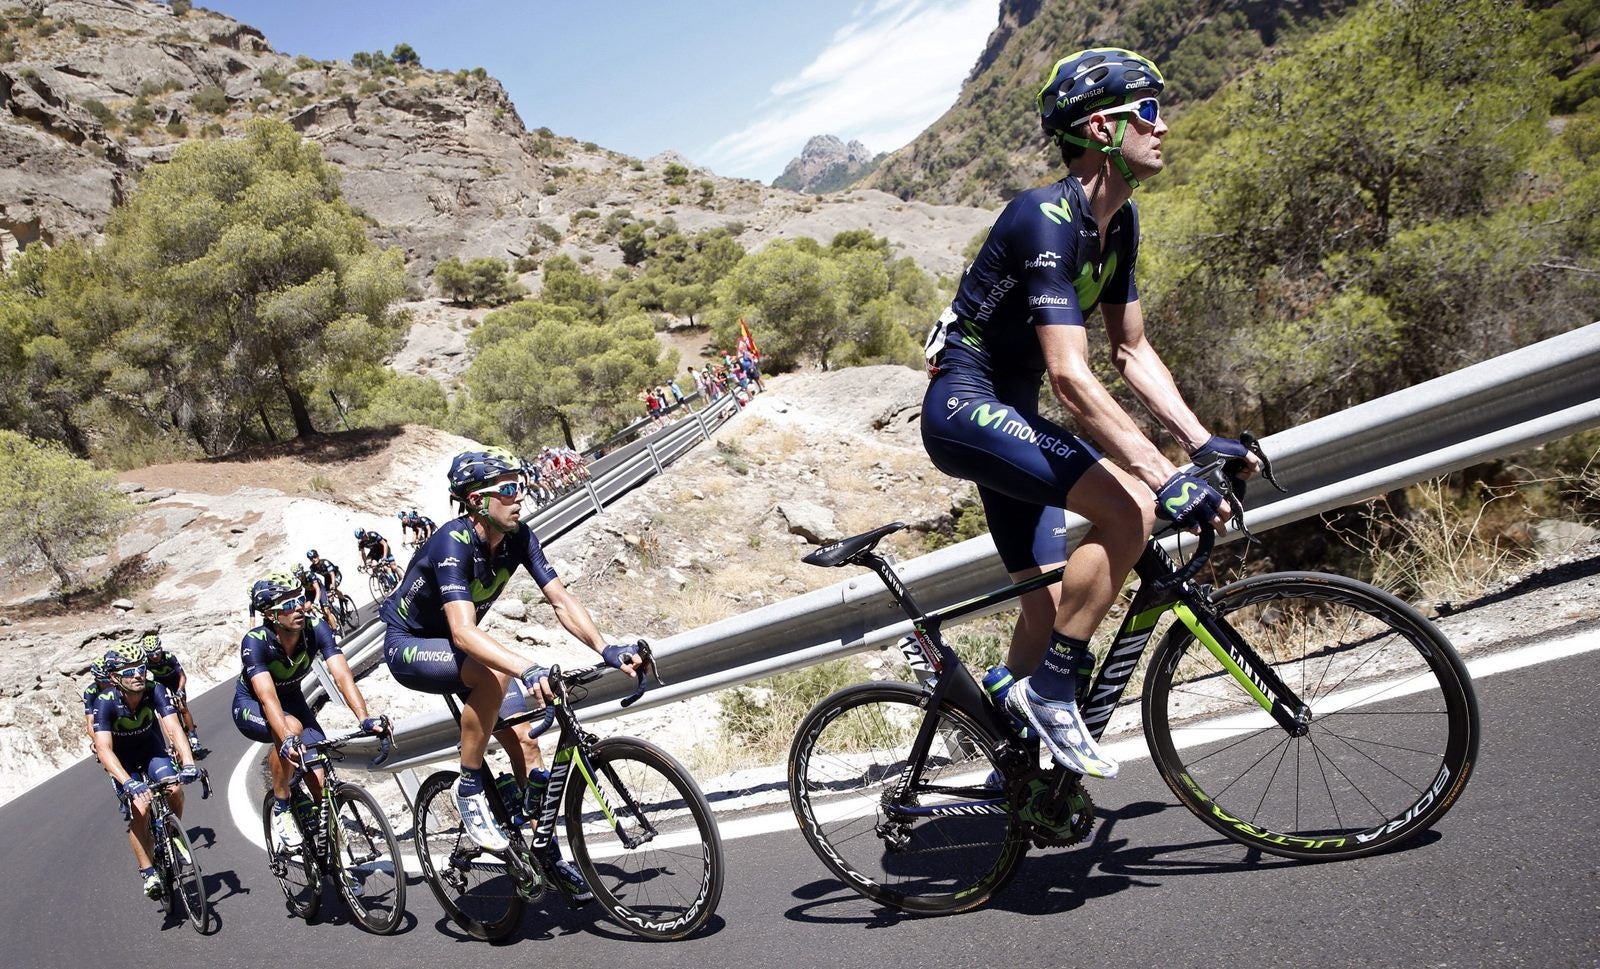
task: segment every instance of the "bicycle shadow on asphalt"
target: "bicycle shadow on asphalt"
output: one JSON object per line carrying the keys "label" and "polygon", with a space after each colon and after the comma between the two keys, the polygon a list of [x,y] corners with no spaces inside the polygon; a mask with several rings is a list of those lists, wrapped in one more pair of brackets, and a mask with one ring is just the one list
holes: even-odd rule
{"label": "bicycle shadow on asphalt", "polygon": [[[552,899],[548,893],[545,899],[527,908],[519,925],[502,939],[492,940],[491,945],[507,945],[522,941],[546,941],[583,934],[598,936],[613,941],[657,944],[632,933],[611,921],[604,910],[593,901],[575,909],[560,899]],[[485,942],[468,934],[447,915],[442,915],[434,924],[439,933],[455,941],[481,945]],[[699,939],[719,934],[727,925],[721,915],[713,915],[692,938]]]}
{"label": "bicycle shadow on asphalt", "polygon": [[[1167,878],[1286,868],[1305,863],[1272,855],[1224,838],[1147,844],[1117,834],[1118,826],[1173,811],[1183,818],[1191,818],[1175,804],[1138,800],[1114,809],[1099,808],[1089,837],[1077,846],[1043,849],[1030,848],[1012,881],[981,908],[1035,916],[1067,914],[1094,900],[1134,888],[1160,886]],[[923,917],[880,906],[865,899],[831,876],[797,888],[792,894],[803,901],[784,913],[792,921],[880,928]],[[1425,836],[1410,843],[1412,848],[1429,842]]]}

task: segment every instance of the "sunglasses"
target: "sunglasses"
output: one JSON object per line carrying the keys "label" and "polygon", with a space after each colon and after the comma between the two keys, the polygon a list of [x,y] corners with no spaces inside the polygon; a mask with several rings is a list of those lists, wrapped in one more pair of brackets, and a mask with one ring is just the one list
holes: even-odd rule
{"label": "sunglasses", "polygon": [[304,606],[307,602],[307,597],[302,595],[282,600],[274,605],[274,610],[278,612],[288,612],[298,610]]}
{"label": "sunglasses", "polygon": [[474,496],[483,495],[494,495],[509,500],[513,500],[525,494],[525,487],[521,481],[509,481],[473,492]]}
{"label": "sunglasses", "polygon": [[1127,113],[1136,115],[1143,122],[1150,125],[1156,124],[1159,119],[1159,103],[1157,98],[1145,98],[1129,104],[1098,110],[1074,123],[1080,124],[1088,120],[1093,114],[1108,115]]}
{"label": "sunglasses", "polygon": [[112,675],[119,678],[142,678],[146,675],[147,667],[143,665],[132,666],[114,671]]}

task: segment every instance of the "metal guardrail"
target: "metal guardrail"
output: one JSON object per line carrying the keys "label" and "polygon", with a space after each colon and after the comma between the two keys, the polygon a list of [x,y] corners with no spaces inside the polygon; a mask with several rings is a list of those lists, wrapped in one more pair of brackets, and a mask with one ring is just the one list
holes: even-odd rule
{"label": "metal guardrail", "polygon": [[[1600,424],[1600,322],[1494,359],[1268,437],[1262,442],[1289,494],[1260,496],[1246,514],[1251,530],[1259,532],[1461,468],[1522,451]],[[875,577],[864,572],[825,588],[658,641],[655,652],[667,686],[648,692],[630,713],[883,645],[908,632],[909,624]],[[988,535],[900,564],[899,573],[924,609],[942,608],[1001,588],[1009,582]],[[438,757],[457,743],[458,727],[442,710],[438,716],[407,719],[397,740],[406,757],[384,767],[397,772]],[[595,683],[584,706],[586,722],[620,714],[618,699],[630,690],[620,674]],[[1070,540],[1080,539],[1088,523],[1068,515]]]}

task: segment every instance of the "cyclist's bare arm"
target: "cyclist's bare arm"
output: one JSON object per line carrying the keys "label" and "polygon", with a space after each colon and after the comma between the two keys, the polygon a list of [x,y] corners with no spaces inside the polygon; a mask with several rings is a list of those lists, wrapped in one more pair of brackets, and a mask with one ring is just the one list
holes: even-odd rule
{"label": "cyclist's bare arm", "polygon": [[160,718],[160,725],[169,746],[177,756],[180,765],[186,765],[193,764],[195,759],[182,723],[178,714],[175,712]]}
{"label": "cyclist's bare arm", "polygon": [[112,734],[108,731],[96,731],[94,737],[95,752],[105,770],[118,784],[124,784],[131,778],[131,774],[123,766],[114,752],[112,744]]}
{"label": "cyclist's bare arm", "polygon": [[443,610],[450,628],[450,637],[453,644],[484,666],[516,677],[531,664],[525,656],[506,648],[477,625],[475,605],[469,601],[457,600],[443,603]]}
{"label": "cyclist's bare arm", "polygon": [[1104,387],[1093,371],[1089,361],[1087,332],[1084,326],[1044,325],[1037,328],[1052,391],[1080,426],[1118,465],[1131,472],[1155,492],[1178,470],[1143,433],[1133,420]]}
{"label": "cyclist's bare arm", "polygon": [[263,716],[277,745],[281,745],[291,733],[286,718],[278,698],[275,684],[270,673],[262,670],[251,677],[251,687],[261,706]]}
{"label": "cyclist's bare arm", "polygon": [[[552,607],[558,620],[567,631],[594,650],[598,654],[602,654],[607,644],[594,622],[590,614],[580,601],[567,590],[559,579],[552,579],[541,591]],[[636,662],[624,663],[623,670],[634,676]]]}
{"label": "cyclist's bare arm", "polygon": [[367,720],[369,716],[364,697],[357,684],[347,661],[342,654],[335,654],[324,661],[329,674],[347,705],[358,721]]}

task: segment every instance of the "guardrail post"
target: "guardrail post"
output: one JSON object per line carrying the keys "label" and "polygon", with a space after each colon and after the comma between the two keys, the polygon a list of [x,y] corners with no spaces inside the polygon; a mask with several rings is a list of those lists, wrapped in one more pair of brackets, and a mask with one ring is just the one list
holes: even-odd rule
{"label": "guardrail post", "polygon": [[401,790],[408,807],[415,804],[417,794],[420,787],[419,773],[414,769],[408,769],[394,773],[394,777]]}
{"label": "guardrail post", "polygon": [[602,514],[603,506],[591,480],[586,478],[583,482],[586,491],[592,503],[596,515]]}
{"label": "guardrail post", "polygon": [[664,474],[664,468],[657,451],[654,442],[647,442],[646,448],[653,460],[656,470],[656,475]]}

